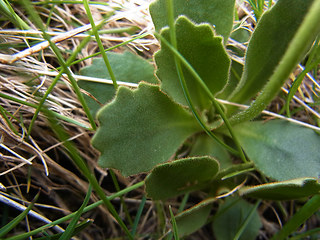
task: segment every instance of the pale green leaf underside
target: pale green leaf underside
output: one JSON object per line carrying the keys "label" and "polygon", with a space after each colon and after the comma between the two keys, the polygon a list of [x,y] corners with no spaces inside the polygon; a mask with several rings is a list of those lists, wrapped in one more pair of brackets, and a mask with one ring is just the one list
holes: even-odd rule
{"label": "pale green leaf underside", "polygon": [[[146,60],[130,52],[126,51],[127,52],[120,53],[108,52],[107,55],[114,74],[117,81],[127,82],[134,83],[138,83],[142,81],[153,83],[157,83],[157,80],[154,75],[154,67]],[[101,106],[109,101],[113,98],[115,94],[115,90],[113,85],[88,81],[80,80],[78,83],[80,87],[90,93],[96,100],[89,96],[85,95],[85,98],[92,114],[95,116],[98,110]],[[94,58],[92,64],[88,66],[81,69],[80,72],[81,75],[104,79],[108,79],[111,80],[110,76],[104,61],[102,58]]]}
{"label": "pale green leaf underside", "polygon": [[183,142],[192,134],[200,130],[198,124],[191,115],[187,111],[177,104],[173,102],[155,86],[144,83],[140,83],[138,89],[132,90],[125,87],[120,87],[115,99],[110,103],[103,107],[98,113],[98,119],[101,125],[92,139],[92,143],[101,153],[99,164],[101,167],[118,169],[125,176],[146,172],[152,169],[155,165],[167,161],[176,151]]}
{"label": "pale green leaf underside", "polygon": [[310,129],[282,120],[272,120],[274,121],[262,122],[248,122],[239,124],[234,126],[234,130],[238,137],[241,144],[249,158],[254,162],[257,168],[267,176],[279,181],[307,177],[311,177],[316,178],[320,176],[320,136]]}
{"label": "pale green leaf underside", "polygon": [[[223,46],[221,37],[215,37],[212,27],[207,24],[196,25],[183,16],[179,16],[175,24],[178,50],[193,67],[208,87],[213,94],[220,92],[226,84],[228,79],[230,63],[230,60]],[[156,73],[161,82],[161,89],[165,92],[177,102],[183,105],[187,105],[179,79],[175,65],[174,56],[168,47],[162,43],[161,46],[161,50],[155,54],[155,61],[158,68]],[[210,107],[211,102],[206,93],[186,68],[183,67],[183,72],[190,95],[193,102],[198,108],[203,109]],[[161,31],[161,35],[168,40],[170,39],[169,29],[167,28]]]}
{"label": "pale green leaf underside", "polygon": [[219,166],[218,162],[214,159],[209,157],[196,157],[194,158],[190,158],[178,160],[160,165],[155,168],[148,176],[145,181],[146,187],[146,191],[148,196],[155,200],[171,198],[184,193],[203,187],[203,183],[207,182],[213,178],[217,174],[219,170]]}
{"label": "pale green leaf underside", "polygon": [[280,182],[275,182],[252,187],[245,187],[240,190],[240,195],[245,195],[251,197],[270,200],[288,200],[297,199],[310,196],[316,194],[320,193],[320,185],[317,179],[311,178],[299,178],[301,179],[296,179]]}
{"label": "pale green leaf underside", "polygon": [[[217,240],[233,240],[239,229],[246,219],[254,207],[255,206],[251,204],[242,199],[238,198],[228,198],[224,203],[220,205],[219,209],[213,223],[213,229]],[[254,240],[257,236],[262,225],[260,219],[258,212],[256,211],[252,217],[244,231],[239,239],[242,240]]]}
{"label": "pale green leaf underside", "polygon": [[248,100],[261,90],[274,72],[294,36],[302,22],[309,8],[314,0],[281,0],[276,3],[276,5],[264,13],[259,22],[255,30],[249,43],[246,55],[245,64],[243,75],[239,85],[232,96],[231,101],[239,102],[241,103]]}
{"label": "pale green leaf underside", "polygon": [[[233,23],[233,17],[235,0],[193,0],[173,0],[174,12],[174,17],[176,18],[181,15],[185,15],[194,22],[199,24],[202,23],[209,23],[214,26],[217,33],[223,36],[226,42],[229,36],[232,29]],[[166,0],[158,0],[150,4],[150,13],[154,24],[157,31],[166,26],[168,26]]]}

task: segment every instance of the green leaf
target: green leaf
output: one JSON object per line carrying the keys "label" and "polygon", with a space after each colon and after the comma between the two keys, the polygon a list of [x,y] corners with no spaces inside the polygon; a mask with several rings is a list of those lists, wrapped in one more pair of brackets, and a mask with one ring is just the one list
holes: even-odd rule
{"label": "green leaf", "polygon": [[90,199],[92,191],[92,187],[93,186],[89,185],[88,191],[84,200],[81,206],[78,210],[73,218],[64,232],[60,237],[59,240],[67,240],[72,238],[73,235],[74,237],[74,233],[76,229],[77,223],[83,213],[84,208],[86,207]]}
{"label": "green leaf", "polygon": [[201,228],[206,224],[207,220],[208,217],[212,208],[212,203],[216,201],[216,199],[214,198],[209,198],[202,201],[196,205],[186,210],[179,214],[175,217],[178,228],[178,232],[180,237],[186,236],[193,233]]}
{"label": "green leaf", "polygon": [[205,183],[212,179],[219,171],[219,166],[218,162],[214,159],[209,157],[197,157],[193,158],[190,158],[178,160],[160,165],[153,169],[153,170],[147,177],[145,181],[147,195],[154,200],[165,199],[177,196],[191,191],[203,187],[203,183]]}
{"label": "green leaf", "polygon": [[234,126],[234,130],[239,139],[241,145],[250,159],[254,162],[257,168],[262,172],[269,177],[279,181],[307,177],[316,178],[320,176],[320,136],[312,130],[283,120],[275,120],[266,122],[259,121],[242,123]]}
{"label": "green leaf", "polygon": [[249,43],[246,55],[244,72],[240,83],[230,99],[232,101],[242,103],[248,100],[261,90],[274,72],[287,49],[289,44],[293,38],[313,1],[314,0],[280,0],[272,8],[264,13],[259,22],[255,30]]}
{"label": "green leaf", "polygon": [[[212,27],[207,24],[196,25],[182,15],[177,20],[175,24],[178,50],[183,56],[194,68],[206,84],[212,93],[215,94],[221,91],[227,83],[229,72],[230,60],[223,46],[221,37],[215,37]],[[162,43],[161,46],[161,50],[155,54],[155,61],[158,68],[156,73],[161,82],[161,89],[176,101],[183,105],[187,105],[180,83],[175,65],[174,56],[168,47]],[[197,82],[188,70],[183,66],[183,72],[188,88],[190,92],[191,98],[195,105],[201,109],[207,108],[211,106],[211,102],[204,90]],[[168,40],[170,39],[169,29],[167,28],[161,31],[161,35]]]}
{"label": "green leaf", "polygon": [[155,86],[145,83],[140,83],[138,89],[132,90],[125,87],[119,87],[118,93],[113,101],[102,108],[98,113],[98,119],[101,125],[92,140],[92,144],[101,152],[99,163],[100,167],[118,169],[126,176],[148,171],[158,164],[167,161],[177,150],[185,140],[187,138],[194,133],[201,129],[190,113],[177,104],[172,101]]}
{"label": "green leaf", "polygon": [[317,179],[311,178],[299,178],[301,179],[296,179],[280,182],[274,182],[257,186],[251,187],[244,187],[240,189],[240,194],[245,195],[251,197],[270,200],[288,200],[297,199],[310,196],[316,194],[320,193],[320,185]]}
{"label": "green leaf", "polygon": [[189,156],[210,156],[216,158],[219,163],[221,169],[224,169],[228,167],[232,166],[232,160],[227,150],[221,146],[209,136],[206,134],[202,134],[196,137],[195,143],[192,146]]}
{"label": "green leaf", "polygon": [[[213,226],[214,233],[217,239],[218,240],[234,240],[234,238],[251,212],[255,206],[249,203],[242,199],[238,198],[229,198],[222,204],[220,206],[216,216],[214,219]],[[260,219],[259,215],[256,210],[248,223],[239,240],[254,240],[257,236],[262,225]]]}
{"label": "green leaf", "polygon": [[[108,52],[107,55],[114,74],[117,81],[120,81],[134,83],[138,83],[141,81],[152,83],[158,83],[156,78],[154,75],[154,67],[146,60],[128,51],[122,53],[118,53]],[[78,83],[80,87],[90,93],[96,100],[86,95],[84,95],[93,116],[95,116],[97,112],[101,107],[101,106],[109,101],[113,98],[115,94],[115,90],[113,85],[82,80],[79,80]],[[80,74],[86,76],[104,79],[110,79],[110,76],[104,61],[102,58],[95,58],[90,66],[85,67],[80,70]]]}
{"label": "green leaf", "polygon": [[[233,19],[235,0],[204,0],[201,1],[197,0],[173,0],[174,10],[174,17],[176,18],[181,15],[185,15],[194,22],[199,24],[204,22],[214,26],[217,33],[223,36],[226,43],[232,29],[233,23]],[[169,25],[167,19],[166,0],[157,0],[150,4],[150,13],[157,32],[164,27]]]}

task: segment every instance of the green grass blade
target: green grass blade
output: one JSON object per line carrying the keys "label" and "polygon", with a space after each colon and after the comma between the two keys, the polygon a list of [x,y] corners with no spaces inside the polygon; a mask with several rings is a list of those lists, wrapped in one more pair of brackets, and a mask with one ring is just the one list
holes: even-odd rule
{"label": "green grass blade", "polygon": [[285,239],[291,234],[298,229],[299,226],[301,225],[316,212],[320,209],[320,194],[313,196],[290,220],[289,220],[277,234],[273,236],[271,240],[283,240]]}
{"label": "green grass blade", "polygon": [[[140,39],[151,34],[147,33],[143,33],[145,34],[142,34],[129,40],[125,41],[121,43],[111,47],[104,50],[105,52],[110,51],[117,48],[125,45],[129,43],[138,39]],[[86,60],[90,58],[95,57],[101,54],[100,50],[99,52],[92,54],[88,56],[75,61],[71,63],[70,64],[69,66],[73,65]],[[90,38],[91,40],[91,35]]]}
{"label": "green grass blade", "polygon": [[[62,120],[76,125],[85,129],[89,130],[89,127],[86,125],[73,119],[62,115],[53,111],[48,110],[48,109],[43,108],[42,107],[41,112],[48,113],[48,112],[57,118]],[[8,95],[4,94],[0,92],[0,97],[23,105],[37,109],[39,105],[28,102],[22,100]]]}
{"label": "green grass blade", "polygon": [[[42,232],[46,229],[60,224],[74,217],[76,213],[72,213],[68,215],[36,229],[29,232],[8,238],[5,240],[23,240],[28,238],[29,237]],[[108,197],[107,197],[109,201],[110,201],[136,189],[141,187],[144,185],[144,181],[140,181],[142,182],[139,182]],[[83,213],[90,211],[94,209],[104,203],[102,199],[84,208]]]}
{"label": "green grass blade", "polygon": [[11,130],[17,135],[19,135],[19,133],[15,127],[13,125],[9,119],[7,115],[7,114],[11,114],[10,113],[6,111],[6,109],[1,106],[0,107],[0,113],[4,119],[5,121],[8,125]]}
{"label": "green grass blade", "polygon": [[100,186],[97,180],[94,175],[90,170],[80,155],[77,149],[72,142],[68,141],[69,137],[68,135],[56,119],[51,115],[47,115],[48,119],[51,125],[51,127],[55,132],[61,142],[63,142],[65,147],[71,158],[76,165],[81,171],[82,173],[88,180],[98,195],[103,201],[103,202],[112,215],[130,239],[133,239],[128,229],[117,212],[114,207],[109,200],[105,195],[103,190]]}
{"label": "green grass blade", "polygon": [[77,223],[79,220],[82,214],[84,209],[87,205],[90,199],[90,198],[92,191],[92,187],[93,186],[89,185],[89,188],[85,198],[81,206],[66,229],[64,233],[63,233],[59,239],[60,240],[67,240],[71,239],[71,238],[74,234],[74,233]]}
{"label": "green grass blade", "polygon": [[190,195],[190,193],[186,193],[183,198],[179,206],[178,213],[181,213],[185,208],[185,207]]}
{"label": "green grass blade", "polygon": [[[31,132],[31,130],[40,111],[49,95],[50,94],[60,78],[64,72],[62,68],[57,76],[56,76],[51,84],[38,104],[38,106],[31,121],[29,126],[28,133],[29,135]],[[70,66],[76,57],[81,51],[89,42],[91,40],[91,36],[89,36],[82,40],[75,50],[74,50],[69,58],[66,63],[67,66]],[[101,22],[98,28],[102,27],[102,26],[104,22]],[[75,85],[77,85],[76,82]]]}
{"label": "green grass blade", "polygon": [[[71,237],[76,235],[82,231],[87,227],[93,223],[93,220],[86,220],[76,226],[75,227],[73,230]],[[37,238],[33,238],[33,240],[59,240],[59,238],[64,234],[62,233],[58,233],[56,234]],[[72,239],[70,238],[69,238],[67,239]]]}
{"label": "green grass blade", "polygon": [[[20,1],[30,15],[30,17],[34,22],[37,27],[41,30],[43,34],[43,38],[49,42],[50,46],[55,54],[63,70],[62,71],[66,73],[77,96],[82,106],[84,111],[86,114],[91,125],[93,130],[97,129],[96,128],[96,125],[93,116],[92,116],[85,100],[76,81],[73,76],[73,75],[68,66],[64,60],[62,55],[59,49],[55,44],[50,41],[51,37],[47,34],[43,24],[39,15],[34,9],[31,4],[30,0],[23,0],[25,1]],[[30,130],[29,133],[30,135]]]}
{"label": "green grass blade", "polygon": [[109,72],[109,74],[113,82],[114,88],[117,89],[118,87],[115,76],[112,70],[110,63],[106,54],[102,43],[97,29],[92,16],[91,12],[89,8],[88,0],[84,0],[83,3],[89,20],[92,27],[92,31],[95,36],[97,43],[104,61]]}
{"label": "green grass blade", "polygon": [[172,211],[171,206],[169,206],[169,208],[171,219],[172,225],[173,235],[175,240],[179,240],[178,231],[177,224],[175,218],[175,217]]}
{"label": "green grass blade", "polygon": [[[56,4],[83,4],[83,1],[81,0],[45,0],[47,1],[42,1],[31,3],[35,5],[39,5]],[[110,4],[106,2],[96,1],[90,1],[89,4],[93,4],[98,5],[96,4],[102,5],[109,6]]]}
{"label": "green grass blade", "polygon": [[289,91],[287,98],[286,104],[286,108],[287,116],[290,117],[291,117],[290,110],[290,102],[294,96],[302,82],[306,74],[312,70],[314,68],[320,63],[320,57],[317,58],[317,53],[320,52],[320,44],[319,46],[320,39],[320,35],[316,41],[315,40],[314,46],[308,58],[308,60],[305,66],[305,68],[298,76],[293,83]]}
{"label": "green grass blade", "polygon": [[3,227],[0,230],[0,238],[3,237],[14,228],[27,216],[29,212],[32,208],[37,200],[39,196],[39,192],[35,197],[34,199],[26,209],[15,218]]}
{"label": "green grass blade", "polygon": [[262,201],[258,201],[255,205],[251,210],[249,214],[246,218],[244,222],[243,222],[234,238],[234,240],[236,240],[240,239],[241,236],[244,231],[251,220],[252,217],[256,211],[261,202]]}
{"label": "green grass blade", "polygon": [[[121,196],[120,199],[121,205],[129,223],[131,225],[133,224],[128,208],[124,200],[123,196]],[[119,183],[113,170],[111,169],[109,169],[109,172],[111,176],[114,186],[116,190],[116,191],[120,191],[121,190],[120,187]]]}
{"label": "green grass blade", "polygon": [[[298,234],[290,238],[289,240],[294,240],[309,239],[306,237],[310,237],[315,234],[319,234],[320,232],[320,227],[312,229],[300,234]],[[316,239],[314,238],[308,238],[311,239]]]}
{"label": "green grass blade", "polygon": [[134,238],[135,236],[138,225],[139,222],[142,214],[142,212],[144,208],[146,200],[146,198],[147,197],[143,196],[136,215],[132,228],[131,233]]}
{"label": "green grass blade", "polygon": [[7,18],[17,27],[24,30],[30,29],[29,25],[22,20],[15,12],[8,1],[6,0],[0,0],[0,12]]}

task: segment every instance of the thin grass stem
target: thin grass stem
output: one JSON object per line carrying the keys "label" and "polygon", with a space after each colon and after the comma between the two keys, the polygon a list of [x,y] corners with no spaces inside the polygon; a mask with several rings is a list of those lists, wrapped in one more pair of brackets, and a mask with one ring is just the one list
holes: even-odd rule
{"label": "thin grass stem", "polygon": [[69,154],[71,158],[76,165],[81,171],[82,173],[88,180],[102,201],[103,200],[104,204],[126,234],[129,239],[133,239],[132,235],[113,206],[110,201],[105,195],[103,190],[100,186],[97,180],[94,175],[90,170],[80,155],[77,149],[72,142],[68,141],[69,137],[68,135],[62,127],[53,116],[47,115],[48,119],[51,125],[51,127],[55,132],[59,139],[63,143]]}
{"label": "thin grass stem", "polygon": [[83,0],[83,4],[85,8],[88,18],[92,27],[92,31],[95,37],[99,48],[103,59],[105,63],[112,81],[113,81],[114,88],[117,89],[118,87],[118,83],[117,85],[116,79],[109,61],[107,55],[105,51],[102,43],[96,26],[94,21],[89,7],[88,0]]}
{"label": "thin grass stem", "polygon": [[[62,115],[58,113],[47,109],[43,107],[40,111],[45,113],[49,112],[57,118],[62,120],[76,125],[88,130],[90,130],[89,126],[88,126],[85,124],[77,121],[73,119]],[[39,105],[31,103],[20,99],[7,95],[0,92],[0,97],[26,106],[31,107],[36,109],[38,106]]]}
{"label": "thin grass stem", "polygon": [[[75,212],[66,216],[54,221],[50,223],[33,230],[29,232],[8,238],[6,239],[9,240],[23,240],[29,237],[42,232],[46,229],[64,223],[64,222],[69,220],[75,216],[77,212]],[[129,187],[107,197],[109,201],[110,201],[121,196],[126,194],[134,190],[143,186],[145,181],[141,181]],[[96,208],[104,203],[102,199],[84,208],[83,213],[90,211]]]}
{"label": "thin grass stem", "polygon": [[[64,60],[62,55],[60,51],[56,45],[50,40],[50,36],[47,34],[40,17],[36,11],[33,8],[30,2],[30,0],[23,0],[22,4],[30,15],[31,18],[40,30],[42,31],[44,39],[48,41],[59,62],[62,66],[62,71],[60,72],[64,72],[67,74],[73,88],[83,108],[83,109],[87,116],[91,126],[94,131],[96,129],[96,125],[93,117],[81,92],[79,87],[70,70],[68,66]],[[30,123],[28,134],[30,134],[32,126]],[[39,107],[37,111],[38,113],[42,106],[39,106]],[[54,85],[54,84],[51,84],[51,89],[53,89]],[[42,101],[44,105],[45,98],[43,98]],[[58,81],[55,79],[54,83]],[[36,115],[35,113],[34,119],[35,119]],[[33,124],[34,122],[35,120],[33,120]]]}

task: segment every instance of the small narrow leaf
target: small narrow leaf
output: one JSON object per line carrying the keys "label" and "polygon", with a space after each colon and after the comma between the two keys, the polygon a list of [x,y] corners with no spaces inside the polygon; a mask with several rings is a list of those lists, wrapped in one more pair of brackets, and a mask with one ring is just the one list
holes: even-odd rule
{"label": "small narrow leaf", "polygon": [[312,130],[283,120],[272,120],[274,121],[263,122],[259,121],[242,123],[234,126],[234,130],[238,137],[241,144],[249,158],[253,161],[259,170],[269,177],[279,181],[307,177],[316,178],[320,176],[320,136]]}
{"label": "small narrow leaf", "polygon": [[[174,17],[176,18],[181,15],[185,15],[194,22],[199,24],[202,23],[210,23],[210,25],[214,26],[217,33],[223,36],[226,43],[227,41],[233,26],[234,10],[235,0],[201,0],[203,1],[195,0],[173,0],[174,13]],[[160,31],[160,29],[169,25],[167,19],[166,0],[158,0],[150,4],[150,12],[156,31]]]}
{"label": "small narrow leaf", "polygon": [[212,208],[212,203],[217,200],[214,198],[209,198],[202,201],[198,204],[184,211],[176,216],[176,221],[178,228],[179,236],[181,237],[189,235],[203,227],[206,223],[209,215]]}
{"label": "small narrow leaf", "polygon": [[103,107],[98,113],[98,119],[101,125],[92,140],[92,144],[101,152],[99,163],[100,167],[119,169],[122,174],[126,176],[148,171],[158,164],[167,161],[177,150],[184,141],[192,134],[200,130],[200,128],[190,113],[177,104],[173,102],[164,94],[159,89],[159,87],[144,83],[140,83],[138,89],[132,90],[125,87],[120,87],[115,99],[110,103]]}
{"label": "small narrow leaf", "polygon": [[274,72],[287,49],[289,44],[297,31],[314,0],[280,0],[272,8],[264,13],[259,22],[255,30],[249,43],[246,55],[245,66],[243,75],[239,85],[231,97],[231,101],[243,103],[248,100],[261,90]]}
{"label": "small narrow leaf", "polygon": [[[213,223],[213,229],[217,240],[234,240],[235,237],[242,225],[246,220],[252,210],[255,206],[249,203],[242,199],[238,198],[231,198],[226,200],[226,202],[220,205],[219,209]],[[257,236],[262,225],[260,219],[259,215],[256,210],[248,223],[239,240],[254,240]]]}
{"label": "small narrow leaf", "polygon": [[245,187],[240,189],[240,194],[255,198],[271,200],[288,200],[297,199],[310,196],[316,194],[320,194],[320,185],[317,179],[311,178],[299,178],[301,179],[296,179],[280,182],[275,182],[252,187]]}
{"label": "small narrow leaf", "polygon": [[178,160],[160,165],[155,168],[147,177],[145,182],[147,195],[154,200],[165,199],[177,196],[190,191],[203,187],[203,183],[207,182],[213,178],[217,174],[219,170],[219,166],[218,162],[214,159],[209,157],[197,157],[193,158],[190,158]]}
{"label": "small narrow leaf", "polygon": [[[190,63],[200,76],[213,94],[220,92],[225,86],[227,82],[229,74],[230,60],[223,46],[221,37],[215,37],[212,27],[207,24],[196,25],[189,20],[185,16],[180,16],[175,23],[178,50],[189,63]],[[155,61],[158,68],[156,73],[161,82],[161,89],[176,101],[183,105],[187,105],[180,83],[175,65],[174,56],[168,47],[162,43],[161,46],[161,50],[155,54]],[[191,98],[194,103],[198,108],[203,109],[207,108],[211,106],[211,102],[204,90],[202,88],[187,69],[183,67],[183,72]],[[169,29],[167,28],[161,31],[161,35],[168,40],[170,39]]]}
{"label": "small narrow leaf", "polygon": [[[136,83],[143,81],[151,83],[157,83],[157,79],[154,75],[154,67],[146,60],[128,51],[121,53],[108,52],[107,55],[114,74],[117,81]],[[113,98],[115,94],[115,90],[113,85],[82,80],[79,80],[78,83],[81,88],[90,93],[93,97],[85,95],[86,100],[90,109],[90,110],[94,117],[101,106],[109,101]],[[107,68],[103,59],[101,58],[95,58],[90,66],[85,67],[80,70],[81,75],[103,79],[111,79]]]}

